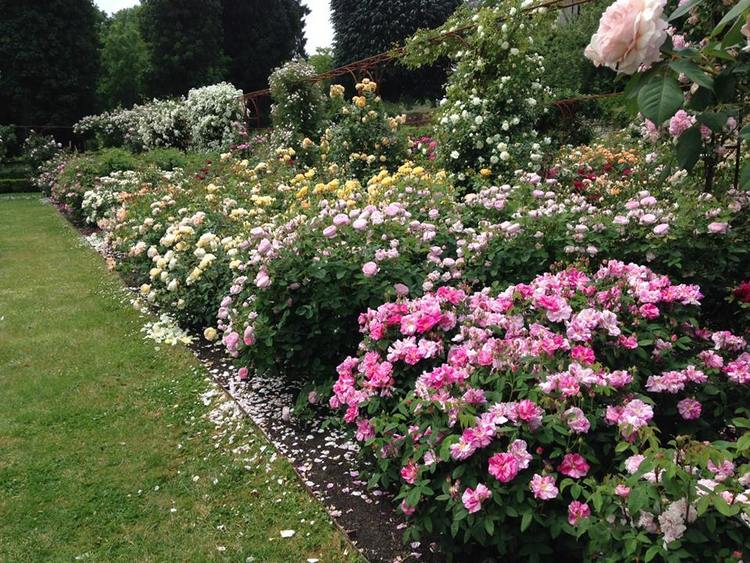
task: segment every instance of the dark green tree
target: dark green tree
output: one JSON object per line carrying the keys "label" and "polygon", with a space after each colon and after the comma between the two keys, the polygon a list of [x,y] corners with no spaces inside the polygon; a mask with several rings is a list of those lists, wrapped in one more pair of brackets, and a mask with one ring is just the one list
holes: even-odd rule
{"label": "dark green tree", "polygon": [[129,107],[140,101],[145,92],[145,86],[149,65],[149,52],[141,32],[139,19],[141,7],[135,7],[119,11],[103,26],[101,59],[102,67],[98,91],[104,109],[112,109],[118,106]]}
{"label": "dark green tree", "polygon": [[184,95],[192,88],[219,82],[225,78],[226,59],[223,52],[222,5],[221,0],[143,0],[141,19],[143,36],[148,44],[152,63],[147,82],[147,90],[150,96],[161,97]]}
{"label": "dark green tree", "polygon": [[96,86],[99,69],[99,40],[97,30],[102,15],[94,6],[92,0],[37,0],[33,2],[16,0],[0,0],[0,123],[10,123],[36,125],[73,125],[81,116],[94,112],[96,101]]}
{"label": "dark green tree", "polygon": [[[332,19],[335,33],[335,46],[336,64],[340,66],[386,51],[399,44],[419,29],[432,28],[443,24],[463,0],[331,0]],[[445,72],[439,68],[431,68],[418,71],[408,71],[398,66],[387,70],[380,78],[383,95],[392,99],[404,96],[414,98],[429,98],[439,96],[441,86],[445,79]]]}
{"label": "dark green tree", "polygon": [[282,64],[298,56],[303,56],[305,47],[304,18],[310,11],[298,0],[223,0],[224,53],[230,58],[228,80],[246,92],[266,88],[271,72]]}

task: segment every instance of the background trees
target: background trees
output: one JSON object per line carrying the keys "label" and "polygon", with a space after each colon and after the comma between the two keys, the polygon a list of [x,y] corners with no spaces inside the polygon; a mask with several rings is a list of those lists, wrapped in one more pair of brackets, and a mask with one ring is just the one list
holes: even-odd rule
{"label": "background trees", "polygon": [[192,88],[221,81],[224,77],[227,64],[222,47],[222,0],[181,0],[177,2],[169,0],[142,0],[142,30],[151,53],[152,65],[148,80],[147,91],[150,96],[160,97],[185,94]]}
{"label": "background trees", "polygon": [[101,56],[102,68],[98,89],[98,93],[104,109],[112,109],[118,106],[129,107],[138,102],[144,93],[150,58],[147,45],[142,36],[140,25],[140,6],[116,12],[103,27]]}
{"label": "background trees", "polygon": [[267,88],[269,76],[273,70],[292,58],[304,56],[305,43],[304,28],[304,18],[310,11],[298,0],[223,0],[223,49],[229,60],[227,79],[236,86],[246,91]]}
{"label": "background trees", "polygon": [[[385,51],[402,42],[420,28],[432,28],[441,25],[457,8],[462,0],[331,0],[332,17],[335,33],[335,52],[337,65],[343,65]],[[409,97],[420,98],[433,98],[439,96],[441,86],[445,79],[445,73],[438,67],[424,69],[418,72],[408,71],[400,67],[393,67],[384,73],[382,80],[383,95],[389,98]]]}
{"label": "background trees", "polygon": [[103,17],[90,0],[39,0],[32,2],[23,2],[16,0],[0,0],[0,123],[44,125],[71,125],[81,117],[95,110],[97,77],[99,72],[99,42],[97,28]]}

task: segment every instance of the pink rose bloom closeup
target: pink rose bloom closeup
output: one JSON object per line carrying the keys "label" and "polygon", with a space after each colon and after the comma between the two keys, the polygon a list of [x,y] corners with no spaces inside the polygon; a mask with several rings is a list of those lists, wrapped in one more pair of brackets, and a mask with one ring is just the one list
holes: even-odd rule
{"label": "pink rose bloom closeup", "polygon": [[556,498],[559,493],[559,491],[555,483],[555,479],[552,475],[542,476],[535,473],[530,483],[530,488],[533,493],[535,498],[542,500],[548,500]]}
{"label": "pink rose bloom closeup", "polygon": [[468,488],[465,490],[462,496],[462,503],[469,513],[475,513],[479,511],[483,502],[491,497],[492,495],[491,491],[484,485],[480,483],[477,486],[475,490]]}
{"label": "pink rose bloom closeup", "polygon": [[624,498],[628,497],[631,491],[632,490],[628,487],[624,485],[620,484],[618,484],[615,489],[615,493],[620,497]]}
{"label": "pink rose bloom closeup", "polygon": [[507,483],[513,480],[519,472],[518,462],[515,456],[510,453],[498,453],[489,458],[489,473],[503,483]]}
{"label": "pink rose bloom closeup", "polygon": [[585,503],[581,503],[580,501],[574,500],[569,504],[568,511],[568,521],[571,526],[577,525],[580,520],[588,518],[591,514],[590,507]]}
{"label": "pink rose bloom closeup", "polygon": [[694,399],[687,398],[680,401],[677,405],[678,410],[683,419],[688,420],[694,420],[700,418],[702,410],[702,407],[700,402]]}
{"label": "pink rose bloom closeup", "polygon": [[661,17],[667,0],[618,0],[606,10],[602,16],[598,30],[592,37],[584,55],[597,66],[605,66],[624,74],[634,74],[643,65],[648,66],[661,59],[660,49],[667,37],[667,22]]}
{"label": "pink rose bloom closeup", "polygon": [[566,454],[558,467],[558,471],[567,476],[574,478],[581,478],[586,476],[590,468],[589,464],[586,461],[580,454]]}
{"label": "pink rose bloom closeup", "polygon": [[722,222],[713,222],[708,225],[708,232],[714,234],[723,234],[727,232],[729,227],[728,223]]}
{"label": "pink rose bloom closeup", "polygon": [[364,264],[362,268],[363,274],[367,277],[372,277],[376,275],[379,271],[379,266],[374,262],[371,261]]}

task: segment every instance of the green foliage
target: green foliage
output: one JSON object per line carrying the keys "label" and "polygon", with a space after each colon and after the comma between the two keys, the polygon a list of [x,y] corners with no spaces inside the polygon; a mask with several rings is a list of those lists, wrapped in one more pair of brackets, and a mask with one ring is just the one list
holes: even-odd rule
{"label": "green foliage", "polygon": [[308,57],[309,64],[312,65],[315,70],[316,74],[322,74],[330,71],[335,68],[335,63],[334,52],[332,48],[325,48],[319,47],[314,54]]}
{"label": "green foliage", "polygon": [[268,78],[272,71],[288,60],[303,56],[305,50],[304,19],[310,10],[299,0],[223,0],[223,49],[229,60],[227,80],[246,92],[267,88]]}
{"label": "green foliage", "polygon": [[179,2],[168,0],[143,0],[141,18],[143,35],[150,49],[152,66],[148,82],[149,95],[160,97],[186,94],[190,89],[218,82],[224,77],[226,61],[222,48],[222,0],[183,0]]}
{"label": "green foliage", "polygon": [[273,124],[275,128],[291,132],[298,142],[305,137],[316,137],[320,134],[325,110],[325,100],[320,85],[309,80],[316,74],[315,68],[309,63],[302,60],[294,60],[273,71],[269,80],[273,104],[271,114]]}
{"label": "green foliage", "polygon": [[[335,33],[335,53],[337,67],[386,51],[403,42],[419,29],[428,29],[442,25],[461,3],[459,0],[331,0],[332,17]],[[405,97],[415,99],[426,99],[439,97],[446,74],[440,65],[416,71],[408,71],[401,67],[386,69],[377,78],[385,98],[390,99]]]}
{"label": "green foliage", "polygon": [[0,0],[0,123],[17,123],[23,125],[71,125],[84,115],[93,111],[96,103],[95,91],[99,65],[97,26],[99,15],[91,0],[41,0],[37,2],[24,2],[16,0]]}
{"label": "green foliage", "polygon": [[149,72],[149,52],[140,29],[140,6],[117,12],[106,24],[102,32],[102,49],[101,53],[102,69],[98,89],[99,96],[105,109],[113,109],[118,106],[129,107],[140,101],[145,91],[146,78]]}

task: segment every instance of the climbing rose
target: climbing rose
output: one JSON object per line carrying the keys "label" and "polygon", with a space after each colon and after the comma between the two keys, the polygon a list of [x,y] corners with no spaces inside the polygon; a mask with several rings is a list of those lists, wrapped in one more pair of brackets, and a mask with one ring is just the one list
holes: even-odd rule
{"label": "climbing rose", "polygon": [[603,13],[598,31],[592,37],[584,55],[597,66],[606,66],[624,74],[634,74],[641,65],[649,66],[660,59],[660,48],[666,39],[667,22],[661,18],[666,0],[618,0]]}

